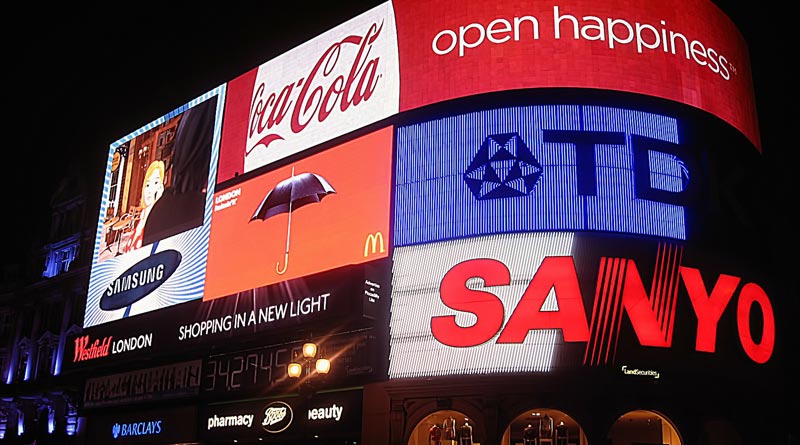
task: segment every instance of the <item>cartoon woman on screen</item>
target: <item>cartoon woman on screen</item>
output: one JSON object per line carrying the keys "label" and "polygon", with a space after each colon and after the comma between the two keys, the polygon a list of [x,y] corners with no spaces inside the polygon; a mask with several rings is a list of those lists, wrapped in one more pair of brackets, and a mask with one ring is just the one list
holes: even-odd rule
{"label": "cartoon woman on screen", "polygon": [[142,188],[141,209],[134,231],[128,246],[128,251],[142,247],[142,238],[144,228],[153,205],[161,197],[164,192],[165,163],[161,161],[155,161],[149,165],[145,174]]}

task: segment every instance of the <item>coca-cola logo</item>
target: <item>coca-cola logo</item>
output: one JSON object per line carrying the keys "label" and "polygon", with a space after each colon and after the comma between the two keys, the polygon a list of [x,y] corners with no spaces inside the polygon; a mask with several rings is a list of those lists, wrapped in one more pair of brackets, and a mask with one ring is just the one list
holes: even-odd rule
{"label": "coca-cola logo", "polygon": [[[308,74],[275,90],[269,91],[268,86],[263,81],[256,86],[250,109],[248,137],[266,132],[257,142],[247,148],[247,154],[260,145],[267,147],[276,140],[283,140],[287,137],[286,130],[294,134],[300,133],[312,122],[324,122],[333,112],[345,112],[351,107],[355,107],[371,98],[382,76],[379,72],[380,56],[371,54],[374,44],[383,30],[383,22],[371,24],[364,35],[350,34],[335,42],[321,55]],[[351,48],[355,48],[355,54],[347,68],[346,54],[352,54]],[[288,129],[283,124],[288,115]]]}

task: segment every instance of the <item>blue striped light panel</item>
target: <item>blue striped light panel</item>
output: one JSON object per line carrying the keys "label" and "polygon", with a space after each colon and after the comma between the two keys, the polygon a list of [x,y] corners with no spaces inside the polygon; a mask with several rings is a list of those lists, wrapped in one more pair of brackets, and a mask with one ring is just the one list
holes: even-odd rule
{"label": "blue striped light panel", "polygon": [[[683,161],[668,148],[679,147],[677,119],[636,110],[598,106],[549,105],[494,109],[453,116],[398,128],[395,197],[394,246],[402,246],[492,234],[537,231],[599,231],[654,236],[677,240],[686,240],[685,207],[679,204],[688,184],[689,172]],[[637,189],[637,177],[641,178],[638,186],[671,195],[670,203],[644,198],[655,196]]]}

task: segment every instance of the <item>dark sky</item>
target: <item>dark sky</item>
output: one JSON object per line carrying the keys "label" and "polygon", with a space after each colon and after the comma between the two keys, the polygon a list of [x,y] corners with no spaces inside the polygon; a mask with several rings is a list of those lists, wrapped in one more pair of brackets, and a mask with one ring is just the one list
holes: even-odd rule
{"label": "dark sky", "polygon": [[[30,245],[32,240],[46,236],[49,226],[49,200],[66,169],[76,169],[94,177],[102,175],[109,144],[201,94],[382,2],[365,0],[342,2],[291,2],[276,10],[273,2],[242,2],[236,0],[216,3],[190,2],[103,2],[92,6],[74,2],[23,2],[16,16],[8,16],[3,32],[7,105],[5,109],[5,166],[8,173],[3,175],[7,241],[3,246],[3,262],[14,255],[15,250]],[[796,81],[789,75],[796,44],[790,34],[788,13],[777,7],[778,2],[756,2],[728,0],[720,2],[749,41],[765,159],[775,166],[775,190],[793,187],[781,193],[797,202],[797,185],[788,176],[797,169],[791,166],[799,147],[788,134],[797,126],[788,101],[797,97]],[[776,226],[789,229],[788,210],[776,213]]]}
{"label": "dark sky", "polygon": [[[31,245],[31,239],[47,238],[50,224],[49,201],[66,169],[78,169],[93,177],[103,176],[108,149],[111,143],[194,98],[382,2],[361,0],[344,2],[294,2],[276,10],[271,2],[248,2],[234,0],[217,3],[164,1],[110,2],[87,4],[79,2],[55,2],[45,7],[35,2],[23,2],[20,12],[2,29],[6,86],[5,129],[7,174],[1,175],[6,198],[4,232],[10,235],[2,249],[4,265],[21,249]],[[95,180],[98,203],[101,191],[99,182]]]}

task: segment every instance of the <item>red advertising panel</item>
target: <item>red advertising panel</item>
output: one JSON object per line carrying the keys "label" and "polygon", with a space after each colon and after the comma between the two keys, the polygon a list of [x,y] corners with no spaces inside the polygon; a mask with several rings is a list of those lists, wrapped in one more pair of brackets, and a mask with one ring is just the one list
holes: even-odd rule
{"label": "red advertising panel", "polygon": [[689,0],[676,4],[669,2],[606,0],[570,0],[557,3],[507,0],[459,2],[431,0],[420,9],[415,1],[395,0],[394,4],[400,62],[400,112],[442,101],[476,94],[525,88],[595,88],[650,95],[683,103],[713,114],[739,130],[760,150],[761,145],[756,113],[749,56],[744,39],[730,20],[709,0]]}
{"label": "red advertising panel", "polygon": [[388,253],[393,127],[388,127],[254,178],[215,194],[204,299],[209,300],[251,289],[332,269],[349,264],[358,264],[386,257]]}

